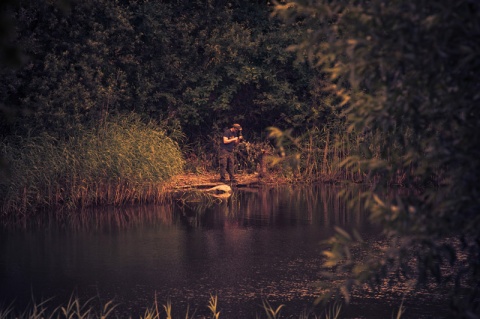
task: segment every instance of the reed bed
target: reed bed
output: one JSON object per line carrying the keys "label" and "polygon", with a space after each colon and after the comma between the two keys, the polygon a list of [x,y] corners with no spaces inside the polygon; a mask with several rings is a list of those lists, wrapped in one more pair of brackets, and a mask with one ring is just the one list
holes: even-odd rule
{"label": "reed bed", "polygon": [[[364,135],[335,128],[326,126],[322,128],[314,128],[307,133],[302,142],[302,162],[301,171],[302,179],[312,181],[334,182],[339,181],[362,182],[368,182],[366,172],[361,169],[360,162],[370,156],[379,156],[369,138]],[[351,161],[355,161],[354,165],[345,165],[346,161]],[[369,149],[369,154],[365,154],[365,149]],[[368,147],[366,139],[368,139]]]}
{"label": "reed bed", "polygon": [[[269,137],[274,141],[276,153],[269,157],[269,166],[281,167],[280,173],[293,182],[299,181],[308,183],[315,182],[336,182],[343,181],[368,184],[377,183],[380,177],[390,185],[406,185],[406,179],[415,175],[413,163],[400,165],[399,163],[409,163],[408,154],[399,142],[388,140],[385,135],[378,131],[358,132],[342,129],[342,125],[335,126],[313,127],[301,137],[293,137],[289,131],[282,131],[271,127]],[[385,153],[385,143],[391,143],[389,153]]]}
{"label": "reed bed", "polygon": [[184,161],[178,145],[153,123],[145,124],[136,117],[126,116],[116,118],[104,123],[101,128],[81,131],[77,135],[62,139],[46,135],[38,137],[11,139],[1,144],[2,155],[7,161],[9,169],[8,178],[0,182],[1,215],[26,214],[43,208],[70,209],[95,205],[118,205],[132,203],[158,202],[164,200],[164,193],[162,183],[183,170]]}
{"label": "reed bed", "polygon": [[[354,132],[350,132],[334,127],[325,126],[321,128],[317,127],[312,128],[302,136],[297,138],[292,136],[289,131],[281,131],[272,127],[270,131],[270,136],[275,142],[278,155],[270,156],[269,161],[270,165],[274,165],[283,164],[283,173],[293,181],[314,182],[320,181],[325,182],[350,181],[355,182],[365,182],[366,175],[360,168],[359,162],[361,157],[366,155],[362,153],[362,148],[365,148],[365,137]],[[344,165],[345,161],[350,160],[356,155],[358,165]]]}

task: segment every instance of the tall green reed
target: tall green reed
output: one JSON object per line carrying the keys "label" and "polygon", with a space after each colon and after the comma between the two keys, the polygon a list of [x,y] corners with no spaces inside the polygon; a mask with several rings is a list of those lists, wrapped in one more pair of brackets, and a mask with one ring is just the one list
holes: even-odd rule
{"label": "tall green reed", "polygon": [[121,116],[110,119],[99,128],[79,131],[75,136],[59,139],[45,134],[37,137],[12,139],[2,143],[2,154],[9,166],[9,178],[0,182],[1,214],[6,215],[13,213],[26,214],[42,208],[74,208],[92,205],[118,205],[131,203],[160,201],[164,199],[162,183],[183,170],[184,161],[178,145],[153,123],[145,123],[135,116]]}

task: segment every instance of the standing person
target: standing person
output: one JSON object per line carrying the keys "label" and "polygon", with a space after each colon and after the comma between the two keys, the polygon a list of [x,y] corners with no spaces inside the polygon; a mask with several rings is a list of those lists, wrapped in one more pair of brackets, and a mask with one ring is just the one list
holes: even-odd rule
{"label": "standing person", "polygon": [[219,161],[220,167],[220,182],[226,182],[226,173],[228,172],[231,182],[236,183],[237,181],[234,176],[233,170],[234,166],[234,150],[236,145],[238,145],[243,138],[242,135],[242,127],[238,124],[233,124],[231,128],[225,130],[223,134],[223,138],[220,147]]}

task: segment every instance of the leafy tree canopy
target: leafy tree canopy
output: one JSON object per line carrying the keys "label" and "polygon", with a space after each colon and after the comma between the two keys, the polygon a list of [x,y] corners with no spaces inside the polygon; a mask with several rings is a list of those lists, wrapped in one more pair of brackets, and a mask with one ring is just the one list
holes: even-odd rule
{"label": "leafy tree canopy", "polygon": [[20,2],[18,6],[9,9],[9,14],[15,22],[14,35],[10,40],[23,50],[28,59],[20,68],[1,70],[0,90],[3,103],[30,111],[2,133],[36,134],[45,130],[61,135],[73,135],[85,126],[99,126],[111,114],[133,112],[184,131],[189,138],[208,135],[212,131],[220,130],[234,122],[242,122],[247,131],[261,133],[269,125],[301,127],[320,105],[315,94],[315,71],[296,61],[295,55],[284,50],[300,35],[301,25],[290,26],[270,17],[272,6],[266,1],[126,1],[65,1],[60,5],[50,1]]}
{"label": "leafy tree canopy", "polygon": [[[381,157],[352,157],[346,165],[358,165],[378,181],[376,189],[366,197],[372,211],[372,219],[382,224],[386,234],[393,242],[382,258],[361,265],[350,259],[341,269],[350,271],[355,281],[346,281],[345,292],[355,283],[379,280],[394,271],[399,277],[416,278],[418,284],[424,284],[433,279],[438,282],[455,286],[452,297],[459,316],[472,316],[479,313],[478,303],[480,290],[480,216],[479,184],[480,170],[479,152],[480,134],[477,128],[480,124],[479,98],[480,82],[480,3],[466,0],[454,1],[388,1],[382,0],[360,1],[298,1],[279,2],[276,7],[276,13],[289,21],[302,21],[310,30],[292,49],[302,54],[306,51],[311,64],[329,74],[330,84],[327,88],[339,97],[346,107],[350,130],[363,134],[376,133],[382,136],[381,145],[366,145],[381,148]],[[405,175],[407,183],[416,193],[391,199],[380,196],[378,191],[400,172]],[[348,259],[341,241],[346,237],[340,234],[332,242],[331,261]],[[445,264],[453,267],[442,268]]]}

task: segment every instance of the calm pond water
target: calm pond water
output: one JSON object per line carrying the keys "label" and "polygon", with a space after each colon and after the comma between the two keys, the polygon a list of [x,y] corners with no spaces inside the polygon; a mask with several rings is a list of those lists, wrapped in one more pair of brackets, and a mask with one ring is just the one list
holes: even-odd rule
{"label": "calm pond water", "polygon": [[[221,318],[255,318],[256,314],[266,317],[260,305],[265,298],[275,308],[284,303],[280,318],[298,318],[302,311],[309,308],[320,291],[315,283],[321,280],[322,248],[320,243],[334,233],[334,225],[349,230],[356,229],[373,245],[381,245],[376,228],[369,223],[367,213],[361,209],[348,209],[345,202],[337,197],[339,186],[317,186],[313,187],[282,187],[255,189],[239,189],[227,200],[174,203],[170,205],[99,209],[31,221],[27,226],[0,228],[0,304],[9,305],[12,301],[20,310],[34,297],[37,302],[52,297],[52,308],[66,301],[74,292],[82,301],[93,297],[102,302],[114,299],[118,316],[122,318],[138,318],[157,299],[160,307],[171,299],[174,317],[184,318],[188,307],[197,319],[209,314],[207,307],[210,295],[217,295]],[[391,318],[401,302],[403,291],[394,290],[363,293],[354,296],[352,304],[343,307],[341,318]],[[406,299],[407,312],[402,318],[441,318],[441,298],[432,294],[420,294]]]}

